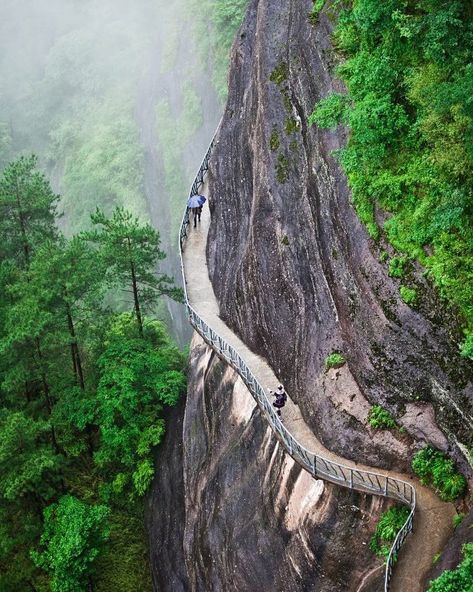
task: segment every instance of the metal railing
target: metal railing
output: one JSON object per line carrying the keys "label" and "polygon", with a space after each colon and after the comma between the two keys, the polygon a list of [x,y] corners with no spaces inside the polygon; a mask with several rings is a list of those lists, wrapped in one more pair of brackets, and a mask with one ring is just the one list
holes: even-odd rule
{"label": "metal railing", "polygon": [[[273,430],[291,457],[315,478],[322,479],[335,484],[365,493],[388,497],[409,506],[411,510],[407,519],[397,534],[386,561],[384,591],[388,592],[394,565],[397,559],[397,554],[405,539],[412,530],[416,503],[416,490],[410,483],[374,472],[353,468],[322,457],[308,450],[300,444],[282,423],[265,391],[236,350],[205,322],[191,305],[188,299],[183,254],[189,223],[189,209],[186,208],[180,228],[179,238],[181,267],[184,287],[185,303],[190,323],[214,351],[228,362],[239,374],[265,416]],[[205,175],[209,168],[209,163],[216,136],[215,133],[195,178],[188,196],[197,194],[203,184]]]}

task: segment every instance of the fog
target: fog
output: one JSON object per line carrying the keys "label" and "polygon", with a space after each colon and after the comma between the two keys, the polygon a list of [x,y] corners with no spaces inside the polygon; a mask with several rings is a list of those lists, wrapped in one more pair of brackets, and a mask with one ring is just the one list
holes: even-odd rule
{"label": "fog", "polygon": [[[123,205],[145,220],[150,219],[159,231],[168,257],[160,269],[173,274],[180,283],[177,255],[177,232],[189,185],[219,119],[222,106],[216,95],[209,66],[209,46],[201,29],[206,15],[196,15],[197,0],[89,0],[0,0],[0,168],[21,153],[36,153],[54,188],[62,196],[61,205],[64,215],[60,223],[66,235],[88,226],[90,212],[98,205],[109,211],[116,205]],[[183,307],[167,303],[167,311],[161,310],[181,344],[191,335],[183,317]]]}

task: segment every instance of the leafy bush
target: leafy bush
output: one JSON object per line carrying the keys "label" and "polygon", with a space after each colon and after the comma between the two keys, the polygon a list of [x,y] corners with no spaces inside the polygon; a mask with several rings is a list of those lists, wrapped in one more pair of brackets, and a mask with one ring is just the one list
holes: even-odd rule
{"label": "leafy bush", "polygon": [[[418,259],[436,283],[440,293],[459,309],[466,331],[466,339],[460,350],[464,356],[473,357],[473,283],[470,276],[473,263],[473,234],[471,230],[471,197],[473,193],[473,152],[470,147],[473,134],[473,114],[470,103],[473,92],[473,44],[471,40],[471,6],[459,0],[423,2],[419,0],[380,2],[358,0],[352,3],[340,3],[334,43],[345,60],[336,70],[347,87],[347,94],[334,93],[316,104],[308,123],[330,128],[342,123],[350,128],[348,145],[337,153],[348,178],[356,210],[372,238],[376,239],[380,232],[374,220],[374,206],[380,207],[390,213],[383,230],[390,243],[408,258]],[[389,268],[394,277],[402,277],[402,272],[395,263]],[[410,305],[413,301],[413,293],[403,290],[403,299]],[[315,21],[323,2],[315,2],[312,13]]]}
{"label": "leafy bush", "polygon": [[409,507],[401,506],[396,506],[391,508],[382,514],[377,526],[374,534],[370,541],[370,549],[377,555],[384,557],[388,557],[391,546],[400,530],[406,521],[410,513]]}
{"label": "leafy bush", "polygon": [[341,354],[337,352],[334,352],[327,356],[327,357],[325,361],[325,367],[327,370],[333,368],[338,368],[342,366],[346,363],[346,361],[345,357]]}
{"label": "leafy bush", "polygon": [[326,0],[314,0],[314,4],[310,12],[308,17],[310,22],[315,25],[318,19],[319,14],[320,12],[323,8],[325,4]]}
{"label": "leafy bush", "polygon": [[462,474],[458,472],[452,460],[438,450],[428,446],[417,452],[412,461],[412,468],[423,484],[432,485],[442,500],[447,501],[453,501],[465,491],[467,483],[465,478]]}
{"label": "leafy bush", "polygon": [[427,592],[471,592],[473,579],[473,543],[467,543],[462,547],[463,557],[463,561],[453,570],[446,570],[437,578],[431,582]]}
{"label": "leafy bush", "polygon": [[417,293],[415,289],[412,289],[402,285],[399,290],[401,298],[406,304],[411,305],[415,303],[417,298]]}
{"label": "leafy bush", "polygon": [[85,589],[95,561],[104,543],[109,535],[109,529],[107,525],[107,518],[110,512],[107,506],[100,505],[92,506],[84,503],[72,496],[67,495],[60,498],[59,502],[48,507],[44,512],[44,530],[40,541],[45,550],[41,552],[33,552],[32,556],[35,563],[51,575],[51,588],[53,592],[68,592]]}
{"label": "leafy bush", "polygon": [[455,515],[452,520],[453,528],[456,529],[462,522],[465,516],[465,514],[460,512],[460,513],[455,514]]}
{"label": "leafy bush", "polygon": [[369,425],[375,429],[388,429],[398,427],[393,417],[387,410],[382,407],[378,405],[371,406],[368,416],[368,421]]}
{"label": "leafy bush", "polygon": [[406,257],[393,257],[389,263],[389,276],[399,278],[403,277],[405,270],[405,266],[407,259]]}

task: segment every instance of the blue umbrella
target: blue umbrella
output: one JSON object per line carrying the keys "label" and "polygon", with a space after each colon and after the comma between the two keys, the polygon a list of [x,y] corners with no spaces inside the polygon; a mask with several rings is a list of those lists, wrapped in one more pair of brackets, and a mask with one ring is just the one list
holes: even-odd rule
{"label": "blue umbrella", "polygon": [[206,199],[207,198],[201,195],[193,195],[188,199],[187,206],[189,208],[195,208],[200,207],[205,203]]}

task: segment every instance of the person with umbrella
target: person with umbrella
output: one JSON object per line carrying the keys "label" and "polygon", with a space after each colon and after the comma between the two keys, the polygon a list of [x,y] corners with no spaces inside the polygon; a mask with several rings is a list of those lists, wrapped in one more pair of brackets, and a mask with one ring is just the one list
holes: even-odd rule
{"label": "person with umbrella", "polygon": [[197,220],[200,224],[203,204],[205,203],[206,199],[204,196],[195,194],[188,199],[187,206],[193,213],[194,224],[194,228],[196,228]]}

